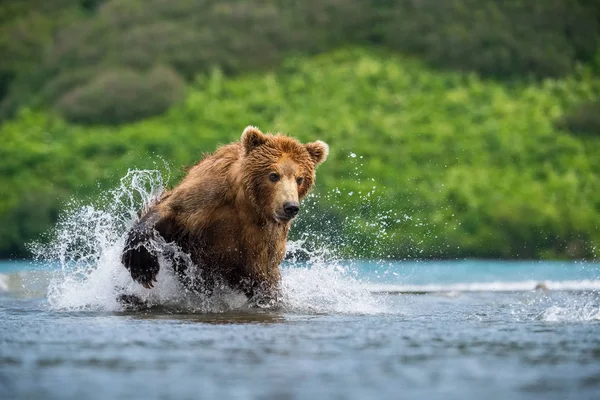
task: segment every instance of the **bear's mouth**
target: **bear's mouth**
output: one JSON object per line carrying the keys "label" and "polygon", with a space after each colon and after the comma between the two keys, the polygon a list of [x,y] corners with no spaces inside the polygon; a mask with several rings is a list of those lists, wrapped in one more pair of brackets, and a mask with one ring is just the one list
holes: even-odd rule
{"label": "bear's mouth", "polygon": [[275,213],[274,216],[275,221],[279,223],[287,223],[294,219],[296,217],[294,216],[290,216],[279,214],[280,213]]}

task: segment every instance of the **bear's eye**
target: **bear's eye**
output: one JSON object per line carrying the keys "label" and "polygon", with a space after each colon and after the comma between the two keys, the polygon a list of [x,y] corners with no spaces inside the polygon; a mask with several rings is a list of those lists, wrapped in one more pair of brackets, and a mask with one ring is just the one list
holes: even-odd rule
{"label": "bear's eye", "polygon": [[296,180],[298,186],[301,186],[303,182],[303,177],[298,177]]}
{"label": "bear's eye", "polygon": [[273,172],[269,174],[269,180],[272,182],[277,182],[281,179],[280,178],[279,174]]}

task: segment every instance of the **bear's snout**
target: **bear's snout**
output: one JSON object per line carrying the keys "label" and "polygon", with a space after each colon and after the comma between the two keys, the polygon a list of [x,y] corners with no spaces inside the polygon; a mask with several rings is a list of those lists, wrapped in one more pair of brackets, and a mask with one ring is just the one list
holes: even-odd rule
{"label": "bear's snout", "polygon": [[291,218],[295,217],[298,213],[300,208],[298,202],[285,202],[283,206],[284,212],[287,218],[291,219]]}

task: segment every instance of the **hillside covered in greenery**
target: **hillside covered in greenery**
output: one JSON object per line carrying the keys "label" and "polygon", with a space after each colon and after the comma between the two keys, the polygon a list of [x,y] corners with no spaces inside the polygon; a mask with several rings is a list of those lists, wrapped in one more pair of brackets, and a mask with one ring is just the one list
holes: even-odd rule
{"label": "hillside covered in greenery", "polygon": [[[600,2],[593,0],[453,0],[449,1],[429,0],[255,0],[5,0],[0,5],[0,118],[10,117],[22,106],[49,106],[71,121],[87,123],[122,123],[161,113],[183,98],[183,85],[193,81],[196,75],[218,68],[228,75],[274,68],[290,55],[319,53],[350,44],[385,47],[395,52],[417,56],[432,66],[479,73],[483,76],[504,79],[518,77],[562,77],[574,72],[577,64],[594,62],[600,43]],[[163,96],[148,96],[155,89],[160,89]]]}
{"label": "hillside covered in greenery", "polygon": [[305,140],[323,139],[331,145],[331,158],[320,168],[315,195],[296,225],[295,235],[314,242],[333,241],[340,254],[351,257],[404,257],[598,258],[600,249],[600,2],[589,0],[455,0],[441,2],[437,0],[264,0],[252,1],[230,0],[7,0],[0,3],[0,247],[0,257],[27,257],[26,244],[51,228],[69,198],[94,201],[132,168],[168,168],[174,185],[185,167],[220,145],[237,139],[245,125],[254,124],[266,131],[284,131]]}
{"label": "hillside covered in greenery", "polygon": [[584,66],[566,78],[508,85],[469,74],[437,71],[412,58],[393,55],[389,52],[349,48],[314,57],[290,58],[275,71],[228,78],[216,70],[196,78],[183,102],[162,116],[119,126],[84,126],[68,123],[51,112],[24,110],[0,128],[3,145],[0,149],[0,186],[10,189],[0,203],[2,252],[19,252],[21,243],[47,228],[68,197],[92,195],[111,187],[130,168],[154,168],[162,156],[172,167],[174,182],[181,174],[178,168],[195,162],[203,153],[238,138],[245,125],[254,124],[266,130],[288,132],[304,140],[325,139],[331,146],[330,159],[320,168],[314,208],[299,221],[299,228],[347,242],[345,249],[350,256],[431,257],[522,257],[593,256],[600,245],[600,197],[600,142],[597,137],[575,136],[554,126],[553,121],[578,104],[593,99],[600,93],[600,79]]}

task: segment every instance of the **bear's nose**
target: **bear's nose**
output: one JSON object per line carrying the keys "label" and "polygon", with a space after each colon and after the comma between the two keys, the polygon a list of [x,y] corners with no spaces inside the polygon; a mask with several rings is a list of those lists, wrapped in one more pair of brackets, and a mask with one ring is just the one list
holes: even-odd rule
{"label": "bear's nose", "polygon": [[297,202],[286,202],[283,207],[285,213],[287,217],[291,218],[297,215],[299,211],[299,203]]}

